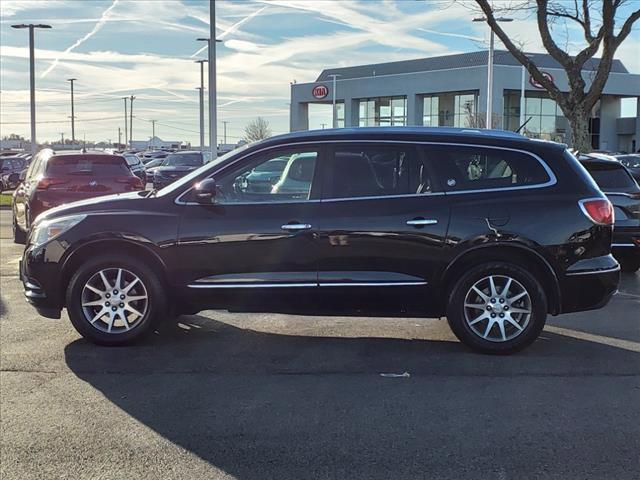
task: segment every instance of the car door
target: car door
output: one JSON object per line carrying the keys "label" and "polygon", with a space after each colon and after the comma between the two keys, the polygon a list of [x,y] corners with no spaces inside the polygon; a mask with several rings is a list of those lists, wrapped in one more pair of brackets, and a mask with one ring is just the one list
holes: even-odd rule
{"label": "car door", "polygon": [[[179,232],[177,280],[190,291],[200,291],[199,297],[215,297],[223,289],[260,289],[299,289],[305,287],[317,287],[317,253],[313,229],[315,209],[319,203],[316,169],[322,150],[309,145],[282,149],[273,149],[253,154],[215,174],[218,192],[212,205],[201,205],[187,199]],[[254,169],[275,158],[282,158],[297,181],[297,188],[280,189],[274,188],[258,191],[248,188],[246,178]],[[280,178],[276,176],[273,180],[274,187]],[[304,165],[299,161],[305,159]]]}
{"label": "car door", "polygon": [[449,208],[446,197],[436,182],[426,158],[416,146],[411,144],[366,142],[368,143],[337,143],[328,148],[323,164],[323,193],[315,224],[318,236],[319,282],[321,289],[350,289],[356,287],[375,288],[376,295],[405,287],[418,287],[422,301],[429,303],[428,294],[432,292],[445,262],[443,253],[449,219]]}

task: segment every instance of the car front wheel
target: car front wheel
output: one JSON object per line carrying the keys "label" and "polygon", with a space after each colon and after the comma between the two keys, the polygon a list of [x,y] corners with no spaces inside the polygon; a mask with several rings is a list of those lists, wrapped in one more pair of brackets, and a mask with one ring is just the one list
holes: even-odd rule
{"label": "car front wheel", "polygon": [[475,266],[460,277],[449,292],[447,311],[447,319],[452,330],[459,340],[468,346],[483,353],[507,354],[520,350],[531,344],[539,335],[545,325],[547,310],[547,301],[545,293],[539,281],[530,273],[522,267],[506,262],[492,262]]}
{"label": "car front wheel", "polygon": [[127,344],[137,340],[149,332],[152,326],[160,320],[168,305],[163,286],[156,273],[140,262],[133,258],[122,256],[102,256],[81,266],[73,276],[68,286],[66,294],[66,304],[69,317],[75,329],[85,338],[94,343],[105,345],[118,345]]}

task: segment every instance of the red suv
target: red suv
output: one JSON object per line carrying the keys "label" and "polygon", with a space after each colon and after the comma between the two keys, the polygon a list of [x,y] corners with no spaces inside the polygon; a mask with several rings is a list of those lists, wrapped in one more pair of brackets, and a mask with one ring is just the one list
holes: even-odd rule
{"label": "red suv", "polygon": [[39,214],[51,208],[79,200],[111,194],[145,189],[142,181],[132,173],[125,158],[121,156],[101,153],[55,152],[50,149],[44,149],[35,156],[13,196],[13,234],[15,243],[24,243],[30,226]]}

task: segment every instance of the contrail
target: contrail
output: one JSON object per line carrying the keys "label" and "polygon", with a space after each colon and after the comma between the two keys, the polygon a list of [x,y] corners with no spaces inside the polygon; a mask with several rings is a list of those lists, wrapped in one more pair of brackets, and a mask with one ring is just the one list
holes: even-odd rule
{"label": "contrail", "polygon": [[[64,51],[63,54],[70,52],[79,46],[98,32],[104,25],[108,20],[114,7],[118,4],[119,0],[114,0],[111,6],[108,7],[102,14],[99,20],[95,25],[93,29],[84,36],[78,40]],[[61,54],[53,62],[43,73],[40,78],[43,78],[51,72],[57,65],[59,61]]]}
{"label": "contrail", "polygon": [[[239,27],[259,14],[269,6],[267,5],[250,14],[246,17],[240,20],[234,24],[217,36],[217,39],[222,40],[226,36],[236,31]],[[206,45],[200,49],[190,56],[191,59],[196,56],[208,47]]]}

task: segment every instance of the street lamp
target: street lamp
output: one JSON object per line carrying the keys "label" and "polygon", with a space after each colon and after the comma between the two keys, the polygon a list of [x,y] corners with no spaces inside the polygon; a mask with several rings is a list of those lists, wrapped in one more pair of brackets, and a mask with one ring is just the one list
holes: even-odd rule
{"label": "street lamp", "polygon": [[[216,93],[216,50],[215,45],[212,49],[210,38],[198,38],[197,41],[206,41],[208,46],[208,59],[209,67],[208,71],[209,79],[209,90],[208,94],[209,106],[209,130],[211,157],[214,160],[217,156],[217,149],[216,130],[217,124]],[[210,0],[210,36],[215,39],[215,0]],[[216,39],[214,43],[223,42],[221,40]]]}
{"label": "street lamp", "polygon": [[332,75],[327,75],[332,79],[333,83],[332,90],[332,128],[337,128],[337,121],[336,100],[336,91],[337,85],[336,81],[337,77],[338,77],[342,76],[338,74],[330,74]]}
{"label": "street lamp", "polygon": [[[494,34],[493,29],[490,28],[490,42],[487,66],[488,70],[487,77],[487,97],[486,120],[486,128],[492,128],[492,118],[493,114],[492,110],[493,94],[493,72],[494,50]],[[510,22],[514,20],[512,18],[498,17],[494,19],[498,22]],[[486,22],[487,18],[485,17],[473,18],[473,22]]]}
{"label": "street lamp", "polygon": [[31,127],[31,154],[35,155],[37,150],[36,141],[36,129],[35,106],[35,70],[34,47],[34,29],[39,28],[48,29],[53,28],[49,25],[43,24],[16,24],[11,27],[17,29],[29,29],[29,41],[30,63],[30,105]]}
{"label": "street lamp", "polygon": [[199,94],[200,132],[200,150],[204,152],[204,63],[208,62],[208,60],[196,60],[196,63],[200,63],[200,81]]}
{"label": "street lamp", "polygon": [[75,122],[74,109],[74,83],[72,83],[78,79],[75,78],[71,78],[66,80],[70,82],[71,94],[71,119],[72,139],[72,143],[75,144],[75,127],[74,120]]}

